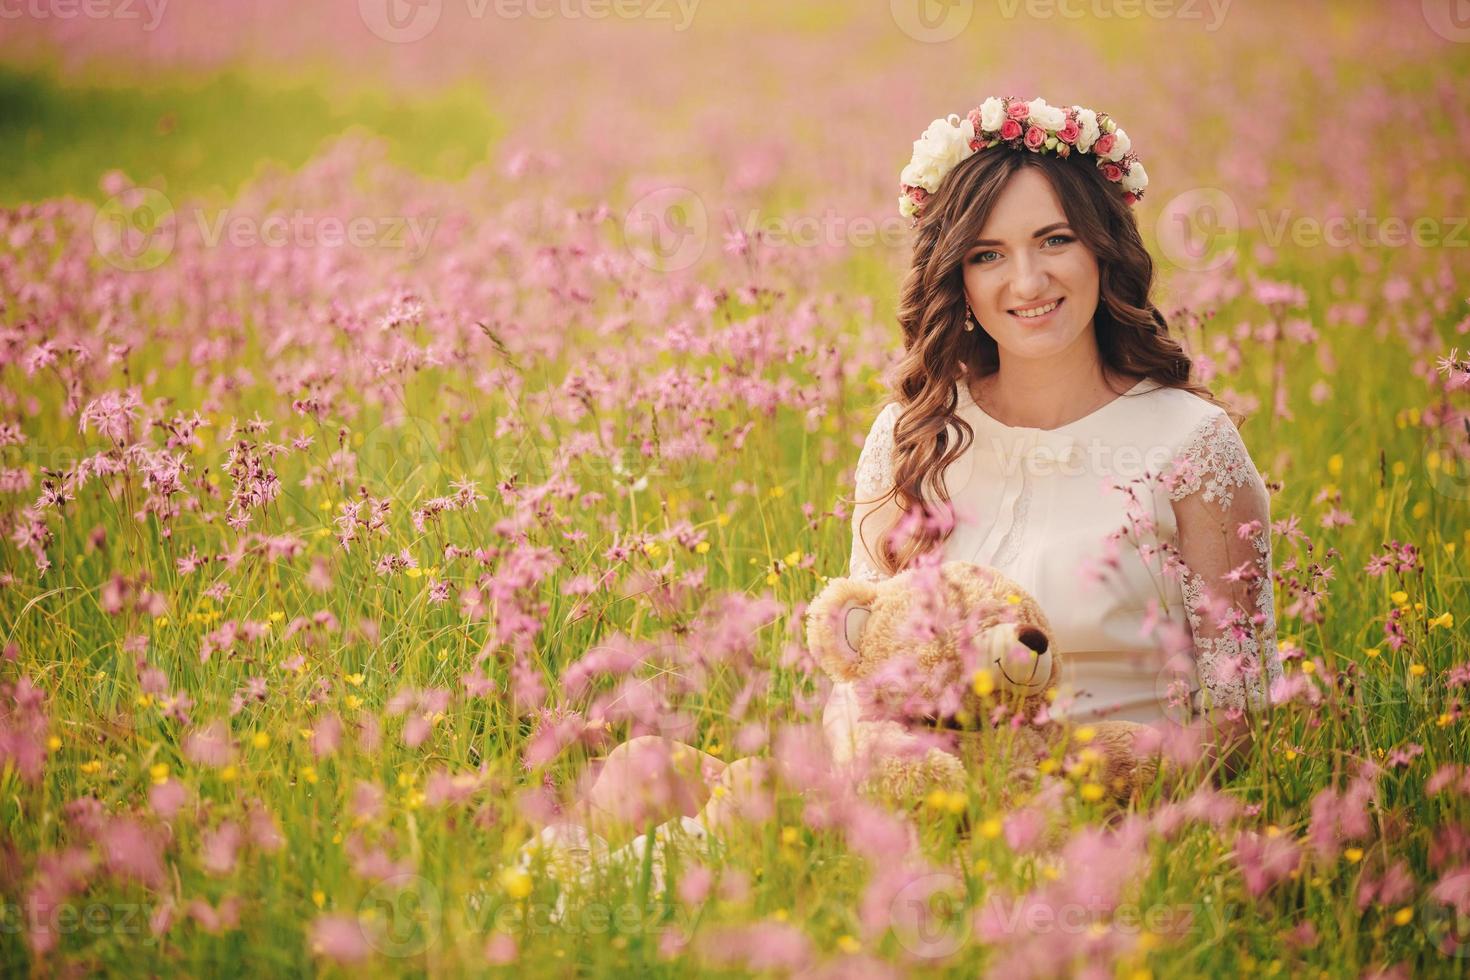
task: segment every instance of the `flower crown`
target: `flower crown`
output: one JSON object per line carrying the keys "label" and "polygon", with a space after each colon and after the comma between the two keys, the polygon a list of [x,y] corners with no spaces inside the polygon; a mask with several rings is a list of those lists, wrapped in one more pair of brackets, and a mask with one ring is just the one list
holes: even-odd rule
{"label": "flower crown", "polygon": [[1013,149],[1068,156],[1074,152],[1095,155],[1097,166],[1108,180],[1121,184],[1124,201],[1131,206],[1141,198],[1149,180],[1143,166],[1132,151],[1129,136],[1106,114],[1074,105],[1068,109],[1052,106],[1039,97],[1028,102],[1014,97],[990,97],[962,118],[955,114],[934,121],[915,143],[912,159],[901,173],[900,213],[917,225],[927,201],[951,169],[978,151],[1003,143]]}

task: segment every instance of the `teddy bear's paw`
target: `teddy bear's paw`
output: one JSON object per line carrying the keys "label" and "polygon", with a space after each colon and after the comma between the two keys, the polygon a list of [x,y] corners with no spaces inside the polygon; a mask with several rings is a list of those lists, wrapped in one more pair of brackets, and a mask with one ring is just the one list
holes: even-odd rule
{"label": "teddy bear's paw", "polygon": [[864,794],[877,797],[892,805],[905,809],[921,805],[934,790],[959,791],[965,789],[966,781],[963,765],[956,757],[939,749],[930,749],[922,756],[886,756],[877,760],[862,787]]}

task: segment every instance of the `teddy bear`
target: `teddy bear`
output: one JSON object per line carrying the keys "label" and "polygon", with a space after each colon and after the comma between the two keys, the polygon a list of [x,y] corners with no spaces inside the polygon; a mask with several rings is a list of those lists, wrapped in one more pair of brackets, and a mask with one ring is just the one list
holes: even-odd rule
{"label": "teddy bear", "polygon": [[[925,801],[934,790],[962,791],[972,783],[965,761],[989,757],[983,751],[1002,745],[1010,764],[1002,781],[1002,802],[1009,798],[1005,784],[1028,788],[1040,782],[1038,763],[1069,736],[1065,726],[1044,720],[1048,691],[1059,681],[1062,661],[1050,624],[1036,600],[1002,572],[972,563],[954,561],[907,571],[877,583],[844,577],[830,580],[804,611],[808,648],[835,684],[822,721],[834,766],[856,779],[858,790],[904,810]],[[538,860],[562,883],[587,882],[597,865],[639,869],[650,845],[675,843],[709,847],[712,833],[737,820],[761,820],[771,807],[771,772],[766,760],[748,757],[726,764],[698,750],[659,736],[643,736],[622,744],[609,755],[579,818],[551,823],[520,849],[519,866],[526,871]],[[646,751],[653,771],[680,770],[690,786],[706,784],[698,814],[676,814],[653,830],[616,849],[594,828],[597,803],[622,797],[638,772],[636,763],[622,778],[603,780],[613,762],[626,765]],[[1092,734],[1077,756],[1093,768],[1089,776],[1120,802],[1154,780],[1158,759],[1135,750],[1134,738],[1147,727],[1121,720],[1088,724]],[[654,882],[663,881],[662,847],[651,856]],[[1055,783],[1035,800],[1054,797]]]}
{"label": "teddy bear", "polygon": [[1065,738],[1073,748],[1084,738],[1077,756],[1115,804],[1124,802],[1156,778],[1159,758],[1134,743],[1147,726],[1125,721],[1101,721],[1074,729],[1047,719],[1048,691],[1060,680],[1063,655],[1045,614],[1034,597],[1000,571],[969,562],[949,561],[906,571],[882,581],[832,578],[806,609],[807,646],[834,684],[822,722],[835,763],[851,768],[864,792],[900,806],[915,806],[935,790],[957,791],[970,785],[964,759],[1001,745],[1010,766],[1002,783],[1002,799],[1009,799],[1009,789],[1033,787],[1038,781],[1038,765]]}

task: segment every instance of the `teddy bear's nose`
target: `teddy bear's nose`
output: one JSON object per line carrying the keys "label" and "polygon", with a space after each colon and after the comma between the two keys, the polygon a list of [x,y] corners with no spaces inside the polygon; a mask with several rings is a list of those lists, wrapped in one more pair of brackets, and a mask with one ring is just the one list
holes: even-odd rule
{"label": "teddy bear's nose", "polygon": [[1020,630],[1017,636],[1019,642],[1039,655],[1046,653],[1048,646],[1048,640],[1044,632],[1036,628],[1028,627]]}

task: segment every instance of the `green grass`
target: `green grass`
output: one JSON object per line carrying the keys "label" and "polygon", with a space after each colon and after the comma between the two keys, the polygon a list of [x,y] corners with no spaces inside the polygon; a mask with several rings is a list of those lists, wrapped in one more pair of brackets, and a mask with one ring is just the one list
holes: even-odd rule
{"label": "green grass", "polygon": [[107,169],[120,169],[136,182],[183,195],[229,196],[268,162],[294,170],[330,139],[356,127],[388,139],[392,161],[430,176],[454,180],[485,159],[504,128],[481,93],[466,84],[427,99],[407,100],[369,90],[353,95],[328,95],[305,79],[266,87],[234,71],[193,82],[180,78],[134,87],[72,85],[45,73],[0,69],[0,186],[0,203],[11,204],[65,194],[102,201],[99,179]]}

